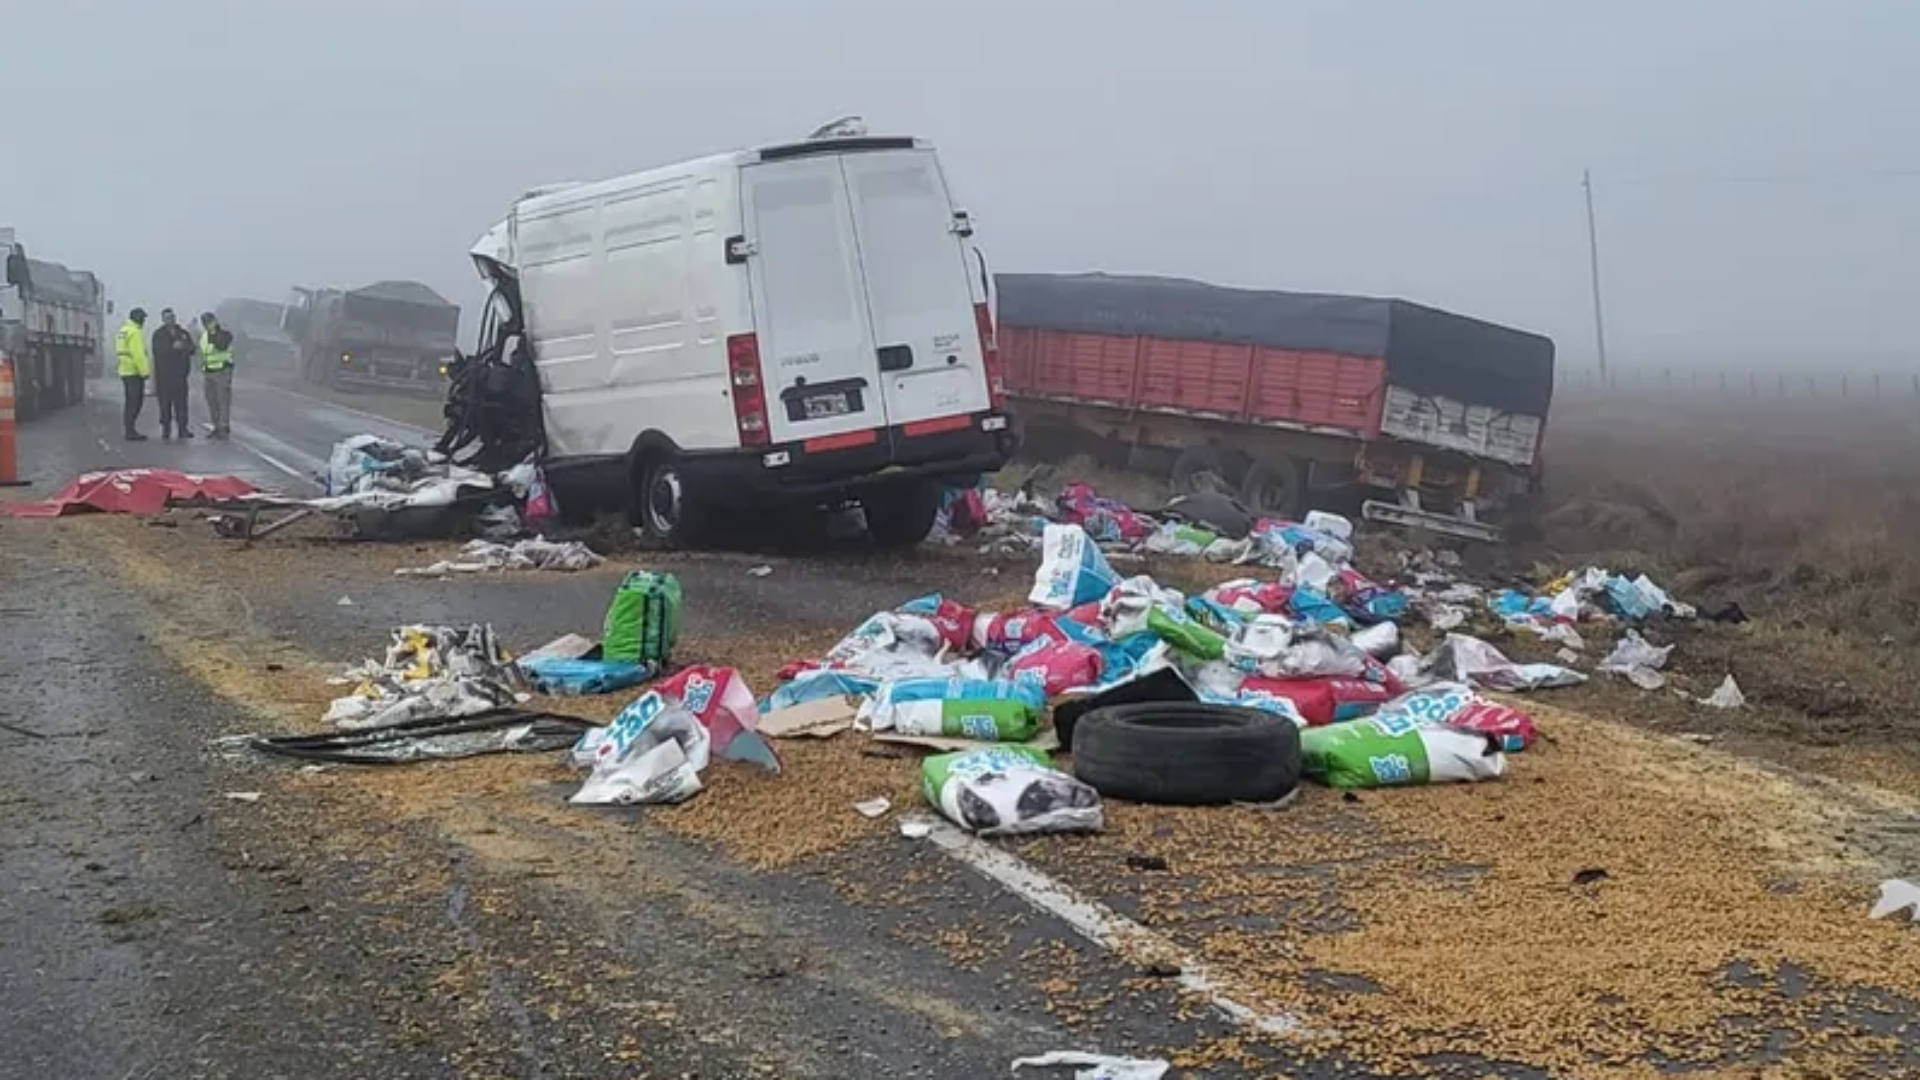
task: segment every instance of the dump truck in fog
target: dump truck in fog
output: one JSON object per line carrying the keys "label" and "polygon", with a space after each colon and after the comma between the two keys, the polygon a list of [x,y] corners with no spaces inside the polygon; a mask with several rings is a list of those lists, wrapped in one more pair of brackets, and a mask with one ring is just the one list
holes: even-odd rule
{"label": "dump truck in fog", "polygon": [[363,388],[440,396],[446,392],[445,366],[456,353],[460,309],[423,284],[410,281],[385,281],[354,290],[295,288],[287,304],[282,326],[298,350],[301,376],[310,383],[342,389]]}
{"label": "dump truck in fog", "polygon": [[1365,518],[1467,539],[1495,540],[1501,517],[1517,517],[1538,485],[1544,431],[1553,390],[1554,344],[1546,337],[1400,300],[1226,288],[1188,280],[1114,275],[997,275],[997,337],[1013,417],[1031,454],[1090,452],[1163,468],[1176,493],[1212,488],[1235,494],[1254,512],[1295,519],[1308,508],[1352,497]]}
{"label": "dump truck in fog", "polygon": [[105,325],[109,310],[102,284],[94,274],[29,257],[11,228],[0,227],[0,257],[4,262],[4,279],[0,281],[0,354],[13,360],[17,418],[22,421],[83,401],[87,378],[103,370],[106,338]]}

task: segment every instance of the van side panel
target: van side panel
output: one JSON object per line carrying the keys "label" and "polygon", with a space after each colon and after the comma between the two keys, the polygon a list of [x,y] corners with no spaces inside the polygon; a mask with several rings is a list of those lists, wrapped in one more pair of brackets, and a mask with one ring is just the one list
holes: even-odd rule
{"label": "van side panel", "polygon": [[849,154],[841,158],[851,197],[876,346],[892,358],[882,365],[888,416],[894,425],[986,411],[990,404],[971,284],[975,271],[963,240],[953,231],[954,208],[935,154],[930,148]]}
{"label": "van side panel", "polygon": [[625,454],[640,433],[652,429],[670,432],[684,449],[727,449],[738,445],[726,374],[725,315],[736,308],[739,274],[725,265],[721,224],[737,211],[729,167],[700,174],[653,178],[626,188],[554,196],[515,213],[513,238],[525,307],[541,374],[548,439],[554,456]]}

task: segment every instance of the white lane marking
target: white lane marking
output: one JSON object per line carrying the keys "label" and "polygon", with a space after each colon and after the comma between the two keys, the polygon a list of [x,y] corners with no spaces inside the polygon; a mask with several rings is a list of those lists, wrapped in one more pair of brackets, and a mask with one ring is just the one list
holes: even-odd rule
{"label": "white lane marking", "polygon": [[326,463],[318,458],[282,441],[250,427],[236,424],[231,442],[257,457],[278,471],[315,487],[319,486],[318,476],[326,472]]}
{"label": "white lane marking", "polygon": [[906,820],[928,826],[927,840],[942,851],[1034,907],[1062,921],[1082,937],[1104,949],[1135,960],[1171,962],[1181,969],[1176,981],[1181,990],[1204,999],[1228,1019],[1266,1033],[1289,1037],[1328,1037],[1333,1032],[1310,1029],[1300,1017],[1290,1013],[1263,1013],[1229,996],[1202,963],[1153,931],[1050,877],[1018,857],[975,838],[947,822],[915,814]]}
{"label": "white lane marking", "polygon": [[257,388],[292,397],[319,407],[376,422],[391,428],[431,439],[437,439],[440,433],[364,410],[341,404],[280,386],[264,385]]}

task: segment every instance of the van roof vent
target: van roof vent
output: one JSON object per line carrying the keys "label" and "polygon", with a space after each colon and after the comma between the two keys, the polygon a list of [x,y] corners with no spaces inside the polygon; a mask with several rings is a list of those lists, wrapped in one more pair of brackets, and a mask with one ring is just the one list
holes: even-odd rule
{"label": "van roof vent", "polygon": [[868,129],[863,117],[856,115],[847,115],[834,120],[818,128],[807,136],[808,141],[843,138],[860,138],[868,135]]}

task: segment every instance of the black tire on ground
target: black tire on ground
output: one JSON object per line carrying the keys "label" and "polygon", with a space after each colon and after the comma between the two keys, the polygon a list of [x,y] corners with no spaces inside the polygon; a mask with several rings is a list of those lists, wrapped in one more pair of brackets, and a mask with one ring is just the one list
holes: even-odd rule
{"label": "black tire on ground", "polygon": [[890,486],[866,492],[860,499],[870,537],[882,548],[896,549],[912,547],[924,541],[930,532],[938,514],[942,491],[939,484],[924,482]]}
{"label": "black tire on ground", "polygon": [[1137,802],[1179,805],[1216,805],[1234,802],[1269,802],[1285,797],[1297,787],[1301,773],[1301,747],[1298,729],[1290,720],[1256,710],[1199,703],[1157,702],[1099,708],[1080,718],[1073,732],[1074,774],[1105,796]]}
{"label": "black tire on ground", "polygon": [[682,549],[694,546],[701,541],[707,519],[696,500],[689,498],[681,479],[678,464],[670,454],[655,453],[641,459],[634,473],[634,485],[629,508],[629,522],[641,529],[646,540],[656,546],[668,549]]}
{"label": "black tire on ground", "polygon": [[1170,486],[1174,495],[1188,495],[1208,491],[1232,492],[1240,472],[1236,454],[1210,444],[1185,448],[1175,460],[1169,476]]}
{"label": "black tire on ground", "polygon": [[1305,469],[1291,458],[1276,455],[1257,460],[1249,469],[1240,487],[1240,501],[1257,517],[1277,517],[1296,520],[1305,513]]}

